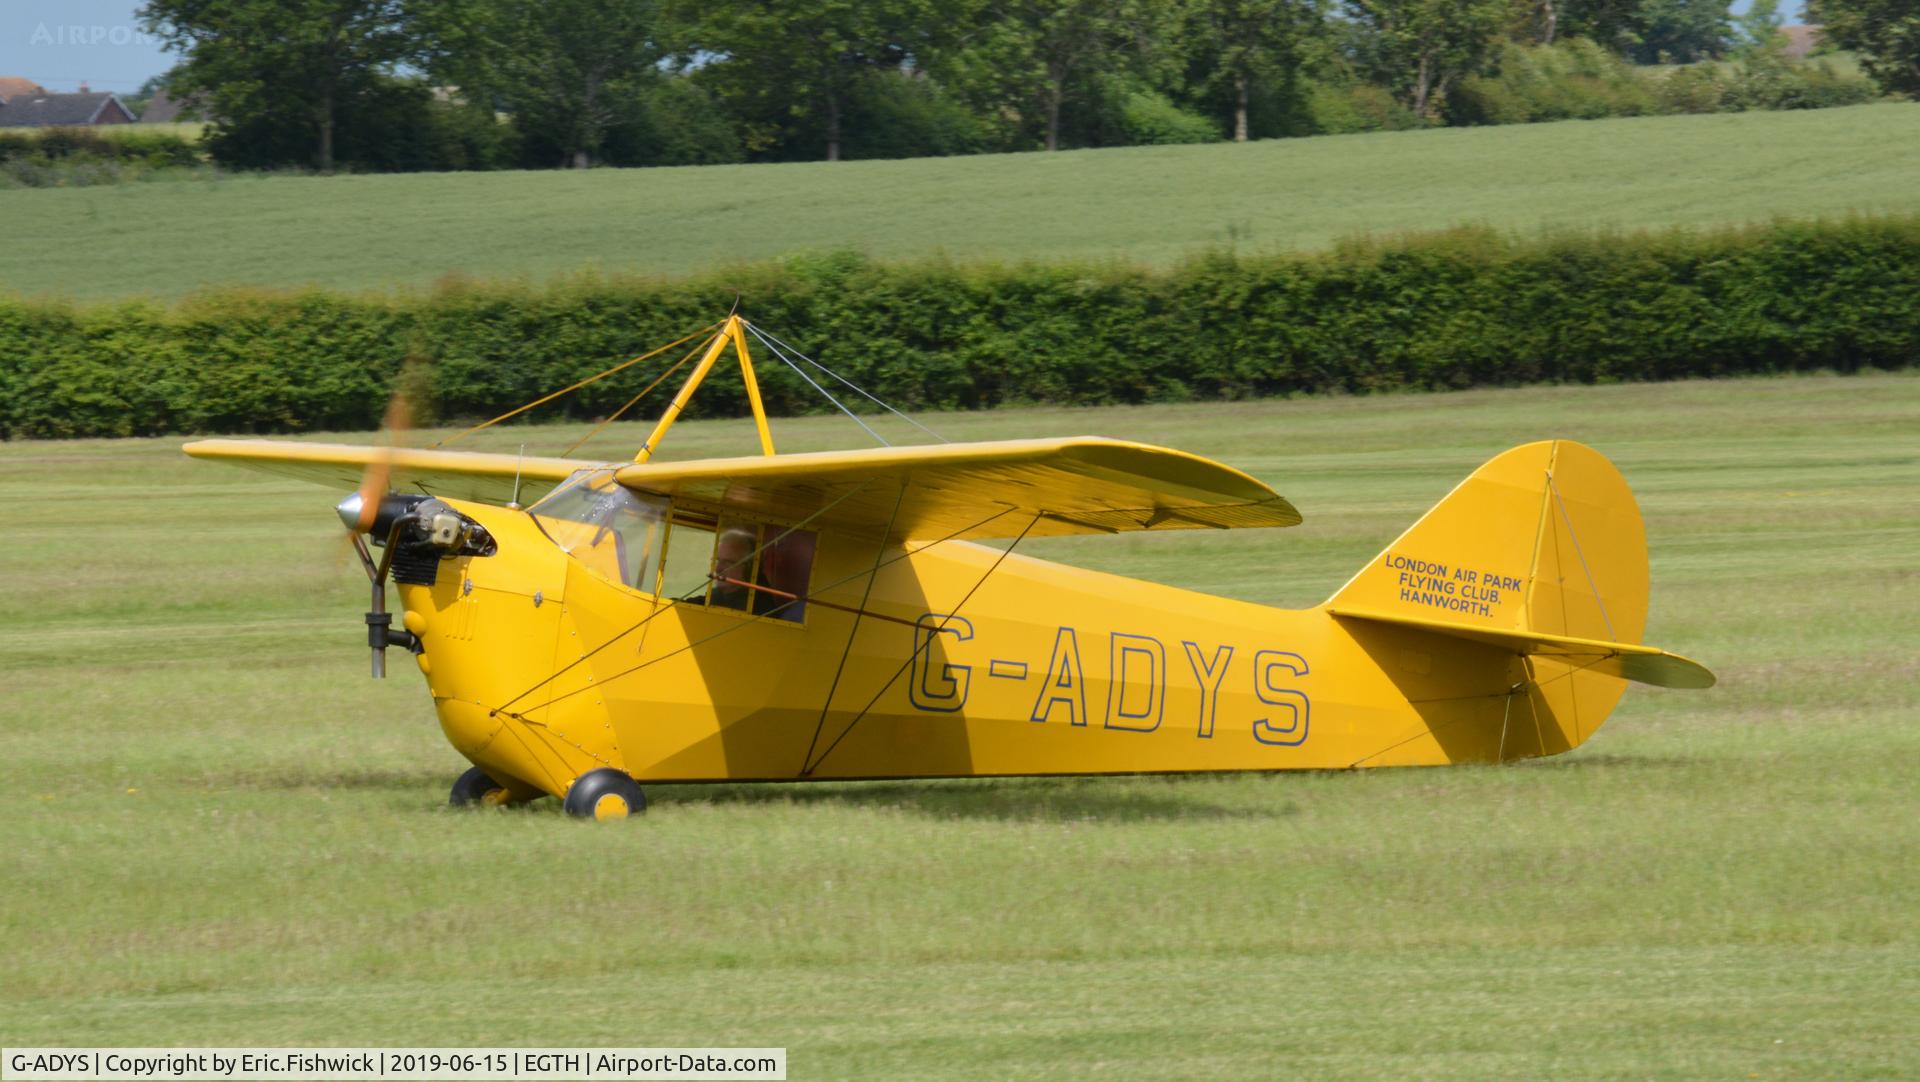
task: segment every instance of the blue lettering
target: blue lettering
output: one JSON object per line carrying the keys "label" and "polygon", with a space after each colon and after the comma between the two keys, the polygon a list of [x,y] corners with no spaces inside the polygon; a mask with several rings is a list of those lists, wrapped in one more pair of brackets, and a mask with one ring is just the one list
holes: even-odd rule
{"label": "blue lettering", "polygon": [[1047,722],[1056,705],[1066,705],[1069,723],[1078,727],[1087,724],[1083,674],[1074,629],[1062,626],[1058,631],[1046,676],[1031,715],[1033,722]]}
{"label": "blue lettering", "polygon": [[[1105,728],[1149,733],[1159,726],[1164,706],[1166,663],[1165,649],[1160,642],[1150,637],[1116,632],[1110,635],[1110,675],[1106,711]],[[1136,703],[1137,709],[1129,709],[1128,687],[1144,684],[1144,702]],[[1142,681],[1132,669],[1141,663],[1146,666],[1146,678]]]}
{"label": "blue lettering", "polygon": [[909,687],[910,701],[919,709],[940,712],[958,712],[967,700],[970,666],[934,662],[933,654],[941,649],[937,638],[943,633],[953,635],[958,642],[973,638],[973,628],[969,621],[962,617],[930,613],[917,618],[914,631],[915,641]]}
{"label": "blue lettering", "polygon": [[1194,673],[1200,692],[1198,737],[1211,738],[1213,734],[1219,689],[1224,680],[1233,651],[1233,646],[1223,644],[1215,649],[1210,660],[1203,662],[1201,649],[1196,642],[1183,641],[1183,647]]}
{"label": "blue lettering", "polygon": [[1277,682],[1274,673],[1278,669],[1296,677],[1308,675],[1309,670],[1305,659],[1293,652],[1264,650],[1257,652],[1254,659],[1255,691],[1261,702],[1281,708],[1288,713],[1286,724],[1276,724],[1266,718],[1255,719],[1252,725],[1254,739],[1267,744],[1285,746],[1296,746],[1304,742],[1308,734],[1310,703],[1307,695],[1299,690],[1283,687]]}

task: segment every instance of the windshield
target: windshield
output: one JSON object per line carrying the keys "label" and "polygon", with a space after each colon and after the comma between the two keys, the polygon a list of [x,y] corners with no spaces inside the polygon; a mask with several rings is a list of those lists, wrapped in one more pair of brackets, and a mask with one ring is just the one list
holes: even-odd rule
{"label": "windshield", "polygon": [[617,483],[611,470],[582,471],[528,510],[546,533],[562,549],[600,576],[636,590],[654,591],[654,571],[665,529],[668,504],[664,499],[639,496]]}

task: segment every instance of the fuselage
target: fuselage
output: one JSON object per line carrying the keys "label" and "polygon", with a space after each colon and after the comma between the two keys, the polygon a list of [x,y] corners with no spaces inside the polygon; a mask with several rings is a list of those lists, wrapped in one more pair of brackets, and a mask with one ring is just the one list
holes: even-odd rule
{"label": "fuselage", "polygon": [[443,561],[434,584],[400,586],[406,626],[420,637],[422,665],[448,739],[470,760],[523,790],[561,793],[585,770],[613,766],[643,781],[775,780],[1309,769],[1486,761],[1561,752],[1592,733],[1566,730],[1545,698],[1512,693],[1528,681],[1527,660],[1482,644],[1395,628],[1357,627],[1320,609],[1283,610],[1063,565],[964,541],[892,543],[819,535],[801,589],[768,597],[804,596],[774,616],[632,586],[592,560],[567,553],[530,513],[457,503],[499,542],[496,555]]}

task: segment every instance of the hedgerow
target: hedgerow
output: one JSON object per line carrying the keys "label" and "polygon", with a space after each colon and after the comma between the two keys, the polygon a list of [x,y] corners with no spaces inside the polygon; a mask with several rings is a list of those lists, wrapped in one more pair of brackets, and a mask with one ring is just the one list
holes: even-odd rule
{"label": "hedgerow", "polygon": [[[583,275],[546,284],[447,281],[430,290],[375,294],[217,289],[169,306],[146,301],[83,305],[26,298],[0,299],[0,429],[8,438],[371,429],[409,357],[426,413],[445,421],[494,415],[716,320],[739,299],[745,316],[880,396],[908,408],[987,408],[1010,403],[1098,404],[1557,382],[1606,382],[1911,365],[1920,357],[1920,217],[1864,218],[1722,230],[1509,238],[1483,229],[1348,243],[1318,254],[1250,256],[1221,251],[1163,270],[1119,264],[878,263],[847,252],[735,267],[683,279]],[[605,416],[678,357],[677,351],[534,412],[534,419]],[[800,379],[769,359],[759,365],[769,407],[785,414],[829,409]],[[737,376],[723,366],[694,406],[705,415],[739,414],[747,407]]]}

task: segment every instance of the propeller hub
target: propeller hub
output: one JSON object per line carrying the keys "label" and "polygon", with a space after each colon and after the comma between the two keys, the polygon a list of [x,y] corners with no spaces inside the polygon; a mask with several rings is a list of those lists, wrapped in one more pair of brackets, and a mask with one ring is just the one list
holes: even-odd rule
{"label": "propeller hub", "polygon": [[345,526],[350,532],[359,533],[367,532],[367,528],[363,525],[362,516],[365,506],[365,497],[357,491],[336,505],[336,512]]}

